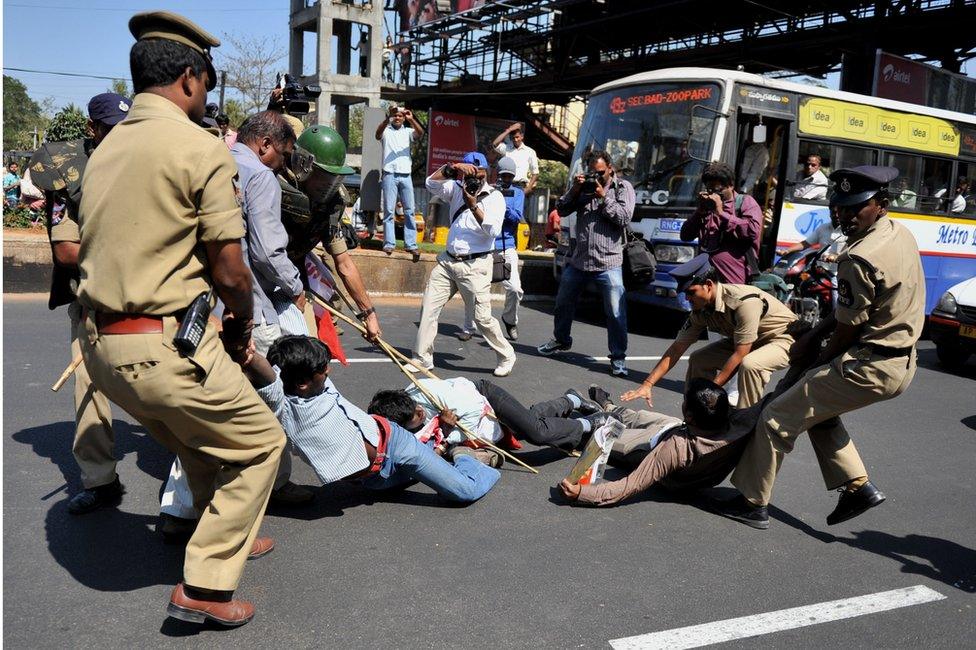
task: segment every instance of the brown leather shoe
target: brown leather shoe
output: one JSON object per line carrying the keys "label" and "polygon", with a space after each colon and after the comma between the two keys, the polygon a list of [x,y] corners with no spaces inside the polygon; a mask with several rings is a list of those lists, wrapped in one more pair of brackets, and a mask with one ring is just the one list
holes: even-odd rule
{"label": "brown leather shoe", "polygon": [[272,538],[264,537],[259,537],[254,540],[247,559],[250,560],[256,559],[268,554],[274,549],[275,543]]}
{"label": "brown leather shoe", "polygon": [[210,620],[225,626],[239,626],[247,623],[253,618],[255,611],[254,606],[249,602],[242,600],[234,599],[227,601],[220,601],[196,599],[189,597],[185,592],[183,582],[176,584],[167,608],[168,615],[181,620],[194,623],[203,623]]}

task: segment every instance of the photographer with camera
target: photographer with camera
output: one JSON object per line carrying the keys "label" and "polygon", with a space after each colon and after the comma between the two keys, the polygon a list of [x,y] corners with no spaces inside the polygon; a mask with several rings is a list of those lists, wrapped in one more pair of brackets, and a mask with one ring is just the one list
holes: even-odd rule
{"label": "photographer with camera", "polygon": [[[415,262],[421,259],[416,240],[417,234],[414,218],[415,208],[412,174],[411,145],[414,140],[423,136],[423,128],[414,118],[412,112],[404,108],[392,105],[389,109],[387,118],[377,126],[374,139],[382,142],[383,152],[382,184],[384,208],[384,252],[391,254],[396,246],[394,218],[394,211],[397,200],[401,201],[405,212],[404,227],[404,242],[406,250],[412,253]],[[409,122],[411,128],[404,128],[404,122]]]}
{"label": "photographer with camera", "polygon": [[734,173],[729,165],[716,161],[707,165],[702,174],[703,191],[698,194],[699,209],[681,226],[680,239],[687,242],[697,239],[701,251],[709,254],[710,262],[717,272],[722,283],[740,285],[747,284],[751,275],[758,272],[758,256],[763,217],[759,204],[750,195],[737,193],[734,188]]}
{"label": "photographer with camera", "polygon": [[548,356],[560,351],[569,350],[572,345],[571,328],[577,302],[581,292],[591,281],[598,286],[602,295],[608,330],[608,344],[612,375],[625,377],[629,374],[626,367],[627,331],[625,291],[623,280],[623,249],[626,228],[633,216],[636,202],[633,186],[627,181],[616,177],[609,154],[605,151],[593,150],[584,162],[588,171],[584,174],[577,174],[569,191],[557,201],[556,208],[561,218],[576,213],[573,242],[561,277],[555,305],[553,339],[538,348],[539,353]]}
{"label": "photographer with camera", "polygon": [[496,237],[501,234],[506,207],[502,194],[486,183],[488,164],[485,156],[478,152],[468,152],[460,162],[446,164],[426,179],[426,186],[430,193],[448,203],[451,219],[446,250],[437,257],[437,264],[429,276],[423,298],[420,323],[415,346],[415,364],[427,369],[433,368],[432,350],[441,310],[455,292],[460,292],[466,307],[474,309],[474,322],[479,332],[498,356],[498,364],[494,371],[495,376],[509,375],[516,361],[514,349],[504,338],[500,326],[491,314],[490,291],[492,272],[492,254]]}

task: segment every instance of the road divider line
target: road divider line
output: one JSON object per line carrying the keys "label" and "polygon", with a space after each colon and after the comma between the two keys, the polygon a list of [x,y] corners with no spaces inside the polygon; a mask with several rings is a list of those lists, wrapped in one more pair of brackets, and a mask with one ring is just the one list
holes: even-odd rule
{"label": "road divider line", "polygon": [[677,649],[693,648],[851,618],[912,606],[945,599],[943,594],[921,585],[911,587],[754,615],[618,639],[608,642],[616,650],[647,650],[661,648]]}

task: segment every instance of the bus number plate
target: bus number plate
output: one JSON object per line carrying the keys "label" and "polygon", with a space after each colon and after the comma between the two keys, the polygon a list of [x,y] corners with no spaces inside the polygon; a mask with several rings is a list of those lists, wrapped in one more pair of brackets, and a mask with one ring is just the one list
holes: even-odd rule
{"label": "bus number plate", "polygon": [[659,219],[659,230],[663,232],[680,232],[683,220],[675,219]]}

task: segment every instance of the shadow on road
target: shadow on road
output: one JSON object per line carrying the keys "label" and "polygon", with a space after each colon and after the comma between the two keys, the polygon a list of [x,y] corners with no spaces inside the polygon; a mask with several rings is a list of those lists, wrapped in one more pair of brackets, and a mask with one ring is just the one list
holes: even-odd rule
{"label": "shadow on road", "polygon": [[182,546],[166,546],[155,532],[156,517],[129,513],[114,509],[104,509],[82,516],[73,516],[67,513],[67,499],[54,504],[48,511],[45,520],[46,541],[52,557],[80,584],[99,591],[129,591],[160,584],[174,584],[181,579],[184,550]]}
{"label": "shadow on road", "polygon": [[911,534],[901,537],[880,531],[865,530],[853,533],[854,537],[839,537],[823,531],[816,530],[806,523],[772,505],[769,509],[770,517],[826,543],[840,543],[894,560],[901,563],[903,573],[918,575],[937,581],[968,593],[976,593],[976,550],[965,547],[955,542],[927,535]]}
{"label": "shadow on road", "polygon": [[[63,421],[24,429],[13,434],[12,439],[20,443],[30,445],[35,454],[48,459],[57,465],[65,481],[70,488],[80,487],[80,474],[71,450],[76,424],[72,421]],[[143,428],[118,420],[113,420],[113,427],[115,434],[115,456],[121,460],[135,453],[137,467],[143,472],[165,482],[173,455],[153,440]]]}

